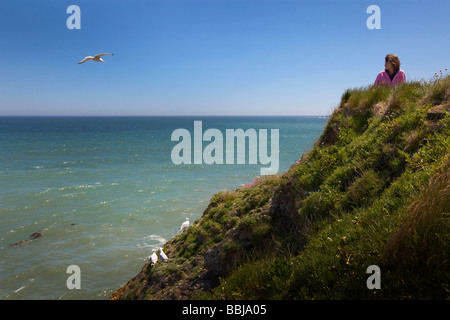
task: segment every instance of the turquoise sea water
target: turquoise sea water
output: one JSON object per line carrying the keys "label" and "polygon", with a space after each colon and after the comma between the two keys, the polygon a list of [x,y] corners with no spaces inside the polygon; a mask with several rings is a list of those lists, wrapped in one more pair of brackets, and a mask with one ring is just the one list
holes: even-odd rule
{"label": "turquoise sea water", "polygon": [[[327,119],[320,117],[0,117],[0,299],[108,299],[112,292],[123,285],[140,271],[154,248],[159,248],[176,234],[181,223],[188,217],[193,221],[199,218],[214,194],[223,189],[232,190],[252,181],[259,176],[262,164],[174,165],[171,159],[171,150],[178,143],[171,141],[171,133],[178,128],[185,128],[193,134],[194,120],[202,120],[203,131],[210,128],[220,129],[224,134],[225,129],[279,129],[280,167],[278,173],[283,173],[310,148],[323,130]],[[68,277],[67,268],[70,264],[79,266],[81,273],[81,289],[68,289],[66,283]],[[16,246],[10,245],[28,238],[35,232],[41,232],[41,237]]]}

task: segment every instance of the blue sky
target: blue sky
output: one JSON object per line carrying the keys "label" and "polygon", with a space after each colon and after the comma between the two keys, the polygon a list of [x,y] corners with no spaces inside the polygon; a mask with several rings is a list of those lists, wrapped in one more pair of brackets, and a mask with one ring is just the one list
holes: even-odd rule
{"label": "blue sky", "polygon": [[[327,115],[336,107],[343,92],[348,88],[370,85],[384,66],[384,56],[388,53],[398,53],[408,80],[431,79],[434,73],[449,67],[450,50],[448,14],[450,10],[450,2],[445,0],[411,1],[401,0],[373,1],[219,0],[140,1],[136,0],[66,0],[51,1],[2,0],[0,4],[0,115],[138,115]],[[66,27],[67,7],[74,4],[81,8],[81,30],[70,30]],[[381,8],[381,30],[370,30],[366,27],[367,7],[374,4]],[[105,63],[88,62],[77,65],[86,56],[108,51],[116,55],[104,57]]]}

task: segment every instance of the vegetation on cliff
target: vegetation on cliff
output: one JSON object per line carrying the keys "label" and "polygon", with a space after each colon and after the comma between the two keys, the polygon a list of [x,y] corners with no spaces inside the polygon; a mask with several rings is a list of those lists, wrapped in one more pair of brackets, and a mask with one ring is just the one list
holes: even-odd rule
{"label": "vegetation on cliff", "polygon": [[[382,86],[349,89],[342,96],[340,104],[331,115],[323,133],[310,151],[305,154],[284,174],[264,177],[245,187],[232,191],[221,191],[215,195],[201,217],[186,231],[167,242],[163,248],[170,260],[151,266],[148,262],[139,274],[112,295],[111,299],[410,299],[443,299],[449,297],[449,272],[448,263],[450,226],[449,217],[450,190],[449,175],[450,76],[444,76],[433,81],[417,81],[399,85],[393,88]],[[381,289],[367,289],[366,281],[369,276],[366,271],[370,265],[377,265],[381,270]]]}

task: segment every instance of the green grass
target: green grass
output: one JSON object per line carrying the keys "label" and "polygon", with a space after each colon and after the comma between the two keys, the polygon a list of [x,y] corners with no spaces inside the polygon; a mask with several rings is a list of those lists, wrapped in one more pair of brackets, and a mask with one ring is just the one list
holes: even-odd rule
{"label": "green grass", "polygon": [[[449,229],[448,210],[443,203],[448,204],[450,199],[448,167],[444,162],[449,150],[449,115],[437,123],[426,121],[426,111],[434,104],[445,103],[443,89],[435,84],[414,82],[392,89],[384,87],[347,90],[342,97],[341,105],[332,115],[324,132],[313,149],[289,171],[289,178],[297,180],[299,186],[305,190],[306,197],[298,203],[298,214],[308,217],[309,228],[305,247],[296,254],[272,256],[270,261],[258,260],[240,266],[208,296],[213,299],[329,299],[448,298],[448,275]],[[382,290],[370,290],[366,288],[367,267],[373,264],[380,266],[382,273]],[[380,101],[385,101],[387,106],[386,116],[374,117],[371,108]],[[435,191],[427,191],[422,188],[437,171],[440,176],[440,185],[434,185]],[[417,202],[426,202],[421,205],[423,218],[420,224],[410,206],[418,207]],[[420,230],[410,227],[413,223],[420,225]]]}

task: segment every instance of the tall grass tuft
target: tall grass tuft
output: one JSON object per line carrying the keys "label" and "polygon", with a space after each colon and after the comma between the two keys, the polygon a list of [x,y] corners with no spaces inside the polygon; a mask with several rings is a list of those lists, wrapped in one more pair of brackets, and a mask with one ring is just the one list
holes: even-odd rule
{"label": "tall grass tuft", "polygon": [[407,211],[408,216],[397,231],[388,240],[385,251],[385,256],[388,265],[394,266],[399,271],[397,276],[401,278],[401,272],[407,270],[408,274],[414,272],[417,276],[417,282],[422,283],[427,282],[427,286],[421,285],[425,288],[431,288],[431,292],[427,293],[433,297],[445,297],[449,292],[449,284],[450,224],[450,167],[448,158],[444,168],[435,174],[430,180],[428,185],[418,198],[408,206]]}

